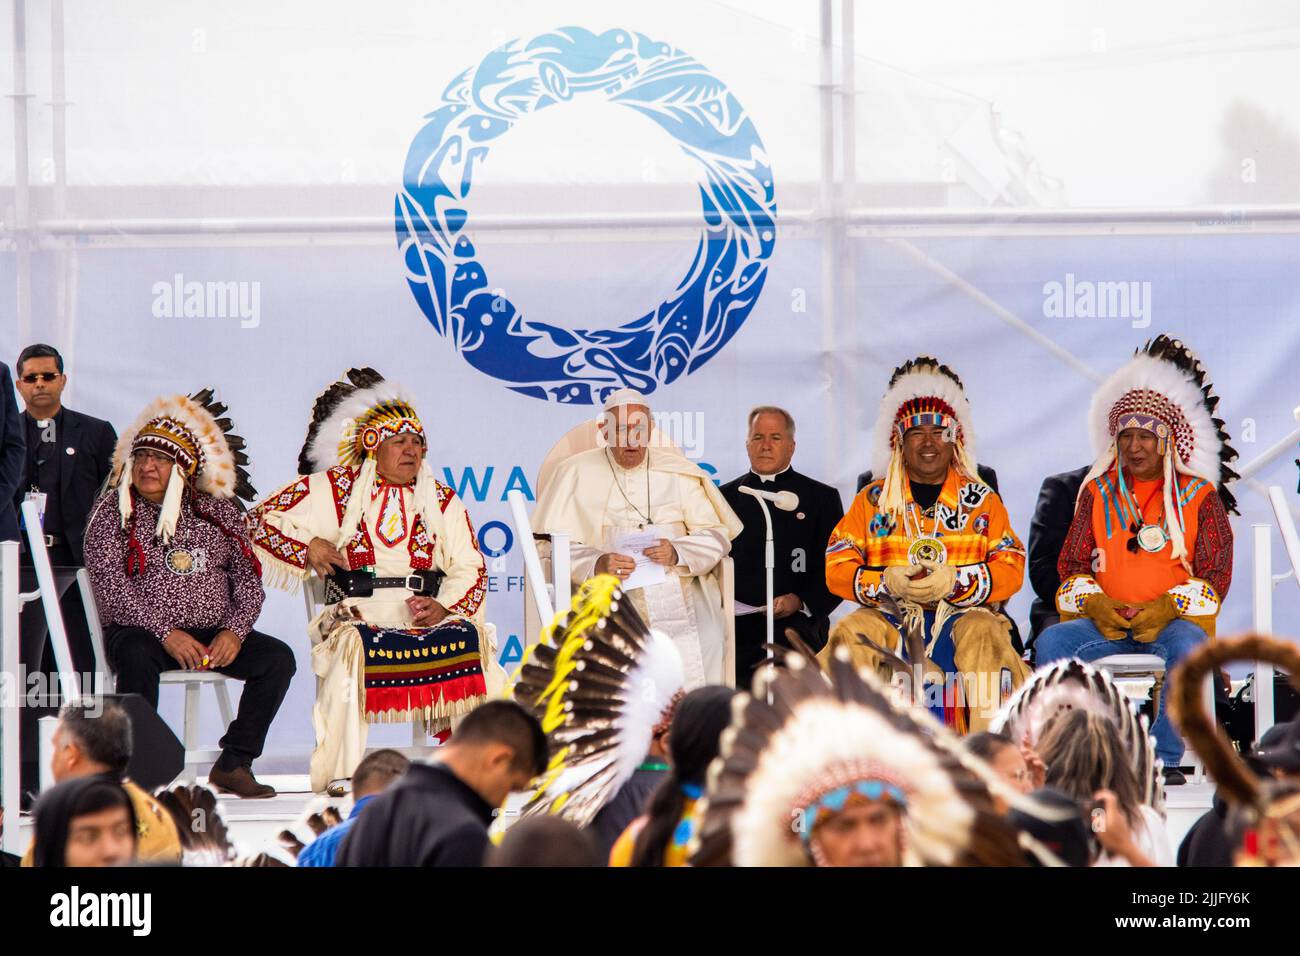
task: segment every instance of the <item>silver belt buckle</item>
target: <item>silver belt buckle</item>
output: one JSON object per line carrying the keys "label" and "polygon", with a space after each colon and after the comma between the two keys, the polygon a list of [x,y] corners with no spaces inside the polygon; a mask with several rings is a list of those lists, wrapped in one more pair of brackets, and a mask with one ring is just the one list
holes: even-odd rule
{"label": "silver belt buckle", "polygon": [[425,585],[422,576],[418,575],[407,575],[405,581],[405,586],[407,589],[417,593],[423,590]]}
{"label": "silver belt buckle", "polygon": [[46,547],[50,548],[54,546],[54,536],[49,534],[42,535]]}

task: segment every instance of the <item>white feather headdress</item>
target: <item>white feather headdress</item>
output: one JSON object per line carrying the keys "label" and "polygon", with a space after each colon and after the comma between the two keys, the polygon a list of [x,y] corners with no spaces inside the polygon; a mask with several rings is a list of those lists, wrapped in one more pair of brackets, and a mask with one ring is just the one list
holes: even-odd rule
{"label": "white feather headdress", "polygon": [[902,461],[902,434],[910,427],[923,424],[953,425],[954,466],[971,480],[978,480],[974,447],[974,436],[970,405],[960,381],[952,370],[929,356],[918,356],[895,369],[881,403],[873,435],[872,468],[874,476],[885,480],[878,507],[884,512],[899,513],[903,510],[903,487],[906,477]]}
{"label": "white feather headdress", "polygon": [[166,454],[176,462],[169,474],[168,484],[155,533],[163,541],[169,540],[175,528],[185,482],[189,481],[197,491],[222,499],[233,499],[242,506],[256,496],[245,469],[248,462],[244,440],[232,432],[233,424],[225,415],[228,407],[214,399],[213,392],[209,387],[189,397],[181,394],[161,397],[151,402],[121,434],[115,447],[108,486],[118,489],[118,509],[125,527],[133,511],[131,492],[131,458],[136,449],[152,449]]}
{"label": "white feather headdress", "polygon": [[1110,376],[1094,394],[1089,413],[1089,426],[1096,459],[1080,486],[1080,494],[1096,479],[1106,473],[1118,460],[1117,434],[1133,426],[1154,432],[1163,446],[1163,505],[1173,558],[1191,570],[1184,534],[1183,505],[1175,487],[1176,473],[1198,477],[1214,485],[1227,511],[1236,511],[1236,502],[1228,487],[1238,476],[1227,464],[1238,456],[1230,445],[1224,422],[1214,414],[1219,398],[1213,395],[1207,372],[1193,353],[1182,342],[1161,334],[1137,351],[1136,356]]}
{"label": "white feather headdress", "polygon": [[[385,439],[404,433],[426,435],[410,394],[401,385],[389,381],[372,368],[352,368],[346,374],[347,381],[335,381],[317,398],[305,442],[299,456],[299,474],[308,475],[342,465],[359,469],[341,524],[335,545],[342,548],[351,541],[370,501],[377,478],[376,452]],[[415,510],[424,520],[431,536],[441,534],[441,511],[435,500],[435,480],[427,459],[420,466],[413,491]]]}
{"label": "white feather headdress", "polygon": [[907,862],[929,865],[1022,865],[1027,861],[1016,832],[995,811],[993,794],[1035,813],[1035,805],[1010,789],[986,764],[965,752],[960,740],[922,709],[898,705],[871,671],[855,669],[843,649],[831,662],[829,675],[797,655],[787,656],[785,668],[767,668],[755,680],[754,695],[740,694],[733,701],[733,721],[722,737],[720,755],[710,767],[692,865],[809,866],[814,859],[805,839],[808,801],[861,775],[886,782],[904,795]]}

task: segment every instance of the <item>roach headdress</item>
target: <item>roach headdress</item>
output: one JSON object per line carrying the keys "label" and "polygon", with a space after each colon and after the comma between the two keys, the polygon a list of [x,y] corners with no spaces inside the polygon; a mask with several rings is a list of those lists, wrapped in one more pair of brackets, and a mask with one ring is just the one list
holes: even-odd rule
{"label": "roach headdress", "polygon": [[990,731],[1006,733],[1017,745],[1027,737],[1031,746],[1036,746],[1047,724],[1059,714],[1076,708],[1103,716],[1115,725],[1143,791],[1143,802],[1159,812],[1163,810],[1164,796],[1161,763],[1156,756],[1154,739],[1149,732],[1147,720],[1124,694],[1106,671],[1074,659],[1066,659],[1036,670],[1019,688],[991,723]]}

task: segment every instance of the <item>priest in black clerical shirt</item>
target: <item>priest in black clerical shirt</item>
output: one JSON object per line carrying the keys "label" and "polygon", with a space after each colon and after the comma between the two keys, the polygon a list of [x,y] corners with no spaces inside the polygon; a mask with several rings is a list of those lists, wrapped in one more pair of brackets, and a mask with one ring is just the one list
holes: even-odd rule
{"label": "priest in black clerical shirt", "polygon": [[[751,467],[745,474],[722,486],[723,495],[745,526],[732,542],[731,555],[735,565],[736,635],[736,686],[749,688],[753,673],[766,656],[765,522],[757,500],[740,492],[742,486],[773,492],[792,491],[798,496],[799,505],[789,513],[769,504],[772,520],[775,557],[773,576],[776,643],[789,646],[783,631],[792,627],[814,651],[821,648],[827,640],[829,614],[840,604],[840,598],[827,591],[825,575],[825,552],[830,533],[845,512],[837,489],[800,474],[790,466],[795,449],[795,424],[788,411],[763,405],[749,414],[746,447]],[[741,604],[760,609],[752,613],[739,613]]]}
{"label": "priest in black clerical shirt", "polygon": [[[89,512],[108,476],[117,436],[110,423],[62,406],[62,395],[67,382],[62,355],[50,345],[34,344],[21,351],[15,367],[18,389],[26,411],[18,418],[27,442],[11,503],[16,511],[29,495],[38,501],[49,560],[54,567],[67,568],[83,565],[83,542]],[[81,594],[68,575],[55,575],[73,666],[84,682],[96,667]],[[40,601],[24,606],[20,620],[20,661],[28,674],[55,673],[55,662]],[[27,706],[21,710],[22,778],[36,780],[38,769],[38,718],[56,714],[58,701],[47,701],[47,706]],[[36,587],[31,555],[24,537],[20,557],[24,591]]]}
{"label": "priest in black clerical shirt", "polygon": [[[62,394],[67,382],[62,356],[51,346],[37,343],[22,350],[16,366],[17,387],[26,409],[21,419],[26,432],[27,453],[14,499],[15,509],[31,494],[43,501],[43,525],[51,564],[58,566],[79,566],[83,564],[83,540],[89,513],[109,474],[117,436],[110,423],[62,406]],[[30,565],[24,542],[23,563]]]}

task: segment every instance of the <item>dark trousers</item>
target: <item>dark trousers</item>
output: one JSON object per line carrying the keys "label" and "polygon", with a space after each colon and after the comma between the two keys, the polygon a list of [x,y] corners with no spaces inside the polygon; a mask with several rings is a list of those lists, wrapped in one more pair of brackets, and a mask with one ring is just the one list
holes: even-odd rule
{"label": "dark trousers", "polygon": [[[736,688],[747,691],[752,687],[754,673],[766,661],[766,612],[736,616],[735,627]],[[777,618],[774,622],[774,643],[781,647],[790,648],[791,644],[785,636],[785,629],[790,628],[795,630],[799,637],[815,653],[826,645],[828,624],[827,619],[812,619],[800,611],[785,618]]]}
{"label": "dark trousers", "polygon": [[[228,770],[250,765],[262,753],[267,732],[286,694],[296,669],[293,652],[285,643],[255,630],[249,633],[234,661],[216,672],[245,682],[235,718],[219,743],[223,752],[216,765],[219,769]],[[107,635],[107,651],[117,677],[118,693],[137,693],[156,709],[159,695],[159,679],[162,671],[179,669],[180,665],[166,650],[155,635],[143,628],[111,627]],[[182,627],[187,632],[204,645],[210,645],[220,629]]]}

